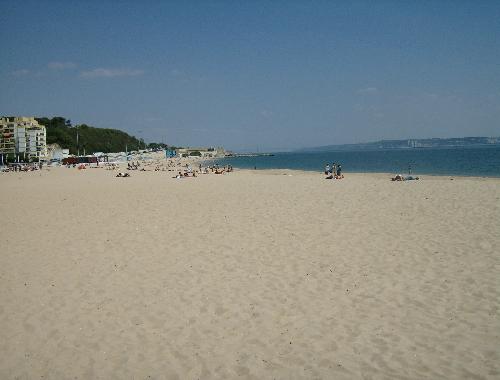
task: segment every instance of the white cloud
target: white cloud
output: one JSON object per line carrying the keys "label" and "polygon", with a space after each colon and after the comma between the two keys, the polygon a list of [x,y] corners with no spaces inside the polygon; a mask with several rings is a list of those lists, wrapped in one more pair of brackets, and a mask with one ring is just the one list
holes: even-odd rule
{"label": "white cloud", "polygon": [[144,74],[144,70],[124,69],[115,69],[99,68],[95,69],[81,72],[79,76],[86,78],[96,78],[100,77],[109,78],[114,77],[135,76],[139,76]]}
{"label": "white cloud", "polygon": [[77,65],[75,63],[71,62],[51,62],[47,65],[49,69],[55,70],[59,70],[72,69],[76,68]]}
{"label": "white cloud", "polygon": [[20,69],[11,72],[11,75],[16,76],[25,76],[30,74],[31,73],[30,70],[24,69]]}
{"label": "white cloud", "polygon": [[368,88],[359,89],[358,92],[360,94],[371,94],[379,92],[377,91],[379,90],[375,87],[366,87]]}

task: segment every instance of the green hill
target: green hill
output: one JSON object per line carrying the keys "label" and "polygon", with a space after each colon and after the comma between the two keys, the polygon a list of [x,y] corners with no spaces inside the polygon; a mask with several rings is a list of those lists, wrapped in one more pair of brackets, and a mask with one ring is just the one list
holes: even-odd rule
{"label": "green hill", "polygon": [[[51,118],[42,117],[35,120],[46,127],[47,135],[47,144],[57,143],[63,148],[70,148],[70,154],[77,154],[79,148],[81,155],[84,151],[88,154],[94,152],[106,152],[104,153],[125,151],[126,147],[130,150],[144,149],[145,146],[144,141],[119,130],[106,128],[97,128],[84,124],[72,126],[71,121],[62,117],[57,117]],[[152,148],[163,144],[151,143]],[[79,142],[77,147],[77,132]]]}

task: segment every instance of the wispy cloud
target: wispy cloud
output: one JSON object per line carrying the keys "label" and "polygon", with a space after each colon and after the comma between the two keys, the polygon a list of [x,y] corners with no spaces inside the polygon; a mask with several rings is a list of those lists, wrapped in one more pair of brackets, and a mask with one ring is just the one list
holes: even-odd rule
{"label": "wispy cloud", "polygon": [[81,77],[86,78],[107,78],[118,77],[135,76],[139,76],[144,74],[144,70],[130,69],[117,69],[101,68],[97,68],[92,70],[86,71],[82,71],[80,74]]}
{"label": "wispy cloud", "polygon": [[173,69],[170,71],[170,75],[174,77],[179,77],[183,75],[184,74],[183,71],[182,71],[178,69]]}
{"label": "wispy cloud", "polygon": [[16,76],[25,76],[30,74],[31,73],[30,70],[24,69],[20,69],[11,72],[11,75]]}
{"label": "wispy cloud", "polygon": [[60,62],[54,61],[56,62],[51,62],[47,65],[49,69],[56,70],[60,70],[73,69],[77,67],[77,65],[73,62]]}
{"label": "wispy cloud", "polygon": [[271,111],[266,109],[262,109],[260,112],[260,115],[265,118],[269,118],[273,116],[275,114]]}
{"label": "wispy cloud", "polygon": [[144,118],[144,120],[147,122],[155,122],[162,121],[162,118],[153,116],[149,116]]}
{"label": "wispy cloud", "polygon": [[358,90],[357,92],[360,94],[370,94],[377,93],[379,90],[375,87],[366,87],[368,88],[363,88]]}

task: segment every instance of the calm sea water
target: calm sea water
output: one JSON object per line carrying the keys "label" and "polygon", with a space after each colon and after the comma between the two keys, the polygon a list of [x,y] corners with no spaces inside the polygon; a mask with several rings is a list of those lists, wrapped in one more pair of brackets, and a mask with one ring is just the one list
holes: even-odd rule
{"label": "calm sea water", "polygon": [[312,171],[323,171],[326,164],[334,162],[342,164],[343,173],[354,172],[372,172],[407,173],[410,165],[414,175],[424,174],[477,176],[500,177],[500,147],[476,147],[474,148],[437,148],[390,150],[318,152],[304,153],[295,152],[291,153],[277,153],[273,156],[245,157],[229,157],[217,161],[220,165],[231,164],[235,168],[280,169],[292,169]]}

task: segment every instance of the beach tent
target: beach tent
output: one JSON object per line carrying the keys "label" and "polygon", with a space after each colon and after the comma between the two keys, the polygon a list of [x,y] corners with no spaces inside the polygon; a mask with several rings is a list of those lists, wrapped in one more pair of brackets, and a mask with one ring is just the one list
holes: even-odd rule
{"label": "beach tent", "polygon": [[173,149],[166,149],[165,152],[165,157],[168,158],[172,158],[176,156],[176,151]]}

